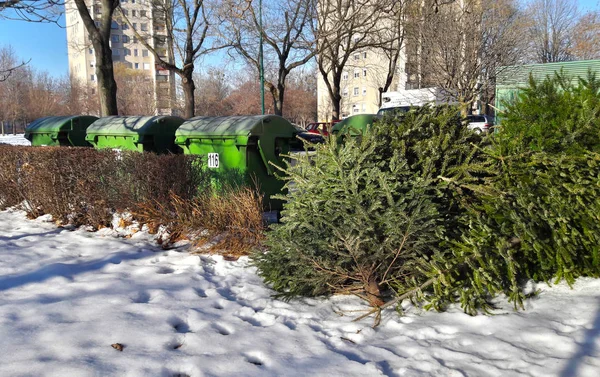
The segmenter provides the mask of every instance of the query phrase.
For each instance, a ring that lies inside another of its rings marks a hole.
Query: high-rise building
[[[116,12],[111,28],[111,40],[112,58],[114,64],[121,63],[129,68],[145,72],[154,85],[154,98],[147,99],[154,102],[157,114],[171,114],[174,107],[175,89],[175,77],[173,72],[161,68],[156,62],[154,56],[138,39],[125,21],[119,20]],[[94,50],[87,31],[76,7],[74,0],[65,0],[69,69],[71,77],[89,85],[93,89],[97,87],[97,82]],[[163,60],[172,63],[173,59],[170,53],[166,31],[166,16],[164,10],[152,5],[155,0],[121,0],[121,7],[135,30],[147,40]],[[87,0],[89,13],[98,25],[101,15],[101,3],[97,0]]]
[[[380,107],[380,90],[384,85],[387,74],[389,59],[381,49],[366,48],[353,53],[342,74],[340,87],[342,99],[340,106],[340,118],[345,118],[352,115],[361,114],[371,114],[376,113]],[[323,78],[320,75],[317,84],[318,106],[318,119],[323,122],[331,120],[331,101]],[[404,69],[406,59],[403,51],[400,56],[392,85],[388,90],[393,91],[404,89],[407,79]]]

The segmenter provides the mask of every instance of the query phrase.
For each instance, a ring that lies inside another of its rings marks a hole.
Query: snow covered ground
[[[30,146],[31,144],[28,140],[24,138],[24,134],[19,134],[15,135],[9,134],[11,135],[0,135],[0,144],[6,144],[19,145]]]
[[[372,329],[370,319],[355,323],[351,321],[366,308],[354,297],[297,300],[287,303],[273,298],[246,258],[229,262],[220,257],[192,255],[181,249],[165,251],[154,246],[151,236],[141,231],[128,239],[116,238],[112,229],[91,233],[81,230],[60,229],[42,219],[27,220],[21,211],[0,211],[0,376],[520,376],[583,376],[596,377],[600,375],[600,280],[580,279],[573,290],[562,284],[551,288],[541,284],[542,294],[528,302],[526,312],[514,312],[501,300],[496,315],[469,317],[456,308],[445,313],[423,312],[409,306],[405,317],[399,317],[392,312],[387,313],[379,327]],[[116,342],[124,345],[122,351],[111,348]]]

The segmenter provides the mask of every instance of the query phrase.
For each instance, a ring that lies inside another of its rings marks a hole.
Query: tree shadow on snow
[[[53,229],[49,231],[38,233],[26,233],[18,235],[12,236],[0,236],[0,241],[13,241],[25,238],[31,237],[35,238],[36,237],[41,237],[50,235],[57,234],[63,231],[65,229],[58,228],[57,229]]]
[[[53,263],[46,266],[42,267],[35,271],[14,276],[9,276],[0,278],[0,291],[2,291],[17,287],[30,283],[38,283],[56,277],[63,277],[70,280],[74,280],[73,276],[83,273],[100,269],[109,264],[118,264],[125,260],[141,259],[150,255],[145,252],[119,252],[98,260],[93,261],[68,263]]]
[[[600,337],[600,299],[598,302],[598,310],[597,310],[594,322],[591,328],[586,331],[583,340],[579,345],[579,349],[570,359],[567,365],[560,374],[560,377],[573,377],[578,376],[578,370],[586,357],[593,357],[596,351],[595,343],[597,338]]]

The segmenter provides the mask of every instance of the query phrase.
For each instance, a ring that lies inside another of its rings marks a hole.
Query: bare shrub
[[[110,225],[113,213],[117,211],[130,211],[138,219],[148,224],[151,230],[157,229],[159,225],[166,225],[170,233],[168,244],[184,237],[195,239],[199,243],[209,242],[211,251],[227,250],[227,254],[242,255],[261,244],[263,235],[262,208],[262,196],[252,189],[226,186],[218,188],[211,183],[208,172],[201,168],[197,156],[175,155],[158,155],[150,153],[122,152],[84,148],[46,147],[42,148],[3,146],[0,150],[0,209],[21,203],[30,218],[50,213],[59,224],[88,225],[98,228]]]
[[[184,237],[192,239],[199,245],[208,244],[207,250],[233,256],[247,255],[251,250],[261,246],[265,230],[262,218],[262,195],[254,190],[244,187],[219,191],[209,190],[199,195],[192,200],[187,200],[175,194],[171,195],[169,204],[171,208],[164,204],[156,202],[147,202],[141,205],[135,216],[151,226],[157,224],[163,224],[169,229],[170,233],[168,244]]]
[[[45,214],[51,214],[57,222],[64,224],[82,225],[86,224],[96,227],[108,226],[115,211],[134,210],[141,203],[155,201],[168,203],[171,191],[186,199],[190,199],[195,196],[202,182],[201,173],[195,166],[193,156],[173,155],[160,156],[152,154],[128,153],[123,152],[118,154],[111,150],[96,150],[89,148],[46,147],[42,148],[14,147],[3,147],[3,152],[0,158],[0,195],[2,207],[18,204],[24,201],[25,209],[30,217],[35,217]]]

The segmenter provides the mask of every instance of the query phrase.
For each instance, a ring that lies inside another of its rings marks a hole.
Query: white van
[[[405,90],[393,92],[386,92],[382,94],[382,104],[380,109],[377,114],[380,115],[391,112],[396,113],[402,113],[408,111],[412,107],[420,107],[429,104],[433,105],[450,104],[454,104],[455,103],[448,94],[439,88],[425,88],[423,89],[419,89]]]

